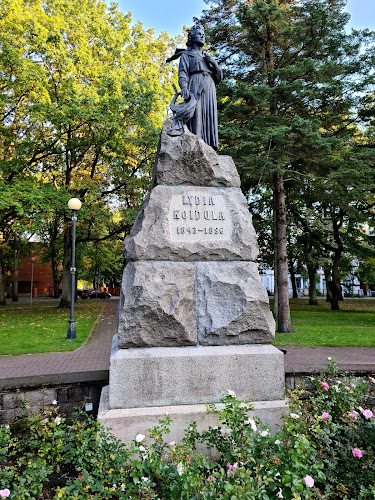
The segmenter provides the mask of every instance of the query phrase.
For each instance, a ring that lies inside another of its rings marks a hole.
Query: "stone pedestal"
[[[274,338],[275,325],[269,306],[267,293],[260,280],[256,262],[258,246],[246,200],[240,189],[239,177],[231,157],[217,156],[214,150],[186,129],[184,136],[172,137],[166,134],[171,124],[167,121],[162,132],[155,164],[152,188],[129,236],[124,243],[127,264],[124,271],[120,298],[118,331],[110,358],[110,383],[103,395],[98,418],[111,427],[116,435],[126,441],[153,425],[168,412],[176,419],[171,438],[176,441],[181,437],[191,415],[203,429],[214,417],[207,417],[204,403],[218,403],[227,389],[234,391],[241,400],[251,398],[258,406],[257,413],[274,427],[285,409],[283,398],[284,380],[284,362],[282,353],[271,345]]]
[[[173,405],[160,407],[155,406],[115,409],[109,409],[109,385],[103,388],[100,404],[98,418],[116,437],[126,443],[132,441],[137,434],[147,435],[146,431],[157,424],[158,420],[164,418],[168,414],[171,418],[170,433],[167,437],[168,441],[180,442],[184,436],[184,430],[188,429],[192,422],[196,422],[199,431],[206,430],[210,427],[219,426],[218,415],[211,413],[207,413],[206,404],[195,404]],[[269,424],[271,432],[276,432],[282,417],[287,410],[287,402],[283,399],[277,400],[257,401],[253,402],[254,411],[249,413],[249,417],[258,416],[264,424]],[[216,456],[215,451],[208,451],[204,445],[197,445],[197,451],[208,456]],[[151,440],[147,437],[143,442],[147,443]],[[216,408],[220,409],[223,405],[219,403]]]
[[[246,345],[175,347],[164,347],[121,349],[114,343],[110,363],[109,408],[113,409],[152,406],[159,407],[164,406],[202,404],[209,402],[219,402],[226,389],[234,391],[239,399],[250,398],[254,401],[279,400],[283,398],[284,373],[283,353],[272,345]]]

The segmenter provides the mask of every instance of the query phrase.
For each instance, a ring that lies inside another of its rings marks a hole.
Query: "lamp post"
[[[35,257],[32,257],[31,260],[31,282],[30,299],[30,306],[32,306],[33,292],[33,277],[34,267]]]
[[[76,270],[75,265],[75,248],[76,226],[76,221],[77,219],[76,212],[81,208],[82,204],[80,200],[76,198],[71,198],[68,202],[68,208],[72,210],[72,255],[70,273],[71,271],[71,295],[70,312],[70,316],[67,334],[67,340],[72,340],[76,339],[76,322],[74,318],[74,309],[75,287],[75,274]]]

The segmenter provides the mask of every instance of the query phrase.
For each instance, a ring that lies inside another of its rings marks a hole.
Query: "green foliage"
[[[272,198],[269,194],[273,174],[280,171],[284,174],[287,205],[289,254],[292,259],[303,260],[313,273],[316,266],[331,267],[337,309],[340,284],[339,269],[345,251],[357,256],[362,255],[360,227],[366,220],[371,220],[375,184],[373,156],[373,133],[365,128],[364,115],[368,124],[373,116],[374,77],[372,70],[374,51],[374,33],[367,30],[347,32],[346,27],[350,15],[344,11],[346,1],[315,0],[300,2],[289,0],[275,0],[231,1],[211,0],[202,20],[207,23],[209,41],[225,71],[226,81],[218,88],[221,144],[224,153],[232,155],[239,169],[244,191],[249,195],[250,205],[263,247],[262,260],[268,265],[272,261],[273,245],[270,237]]]
[[[155,37],[152,31],[145,31],[140,23],[132,25],[130,15],[121,13],[115,3],[108,7],[104,1],[88,0],[36,0],[5,0],[0,7],[0,84],[2,91],[0,97],[0,136],[0,228],[7,241],[19,233],[37,234],[46,246],[45,257],[51,259],[57,281],[57,270],[63,254],[65,279],[70,267],[69,232],[67,201],[72,196],[80,198],[83,203],[77,230],[78,243],[107,240],[129,231],[151,180],[151,172],[158,134],[172,90],[170,80],[172,70],[163,63],[174,42],[165,34]],[[69,278],[63,281],[63,295],[69,296]]]
[[[358,277],[362,283],[367,283],[371,289],[375,289],[375,257],[368,257],[363,259],[360,263],[357,273]]]
[[[336,364],[332,360],[326,371],[319,377],[313,378],[300,389],[289,394],[290,413],[284,417],[284,423],[275,435],[253,415],[251,401],[238,401],[233,391],[228,391],[219,405],[208,405],[208,410],[217,414],[219,425],[199,434],[195,422],[189,426],[181,443],[166,442],[164,436],[168,434],[171,420],[168,415],[148,431],[147,443],[144,435],[138,434],[132,442],[125,446],[108,433],[94,420],[80,411],[70,423],[59,414],[57,404],[43,406],[39,414],[31,415],[27,414],[11,427],[0,427],[0,457],[1,461],[0,488],[10,488],[10,498],[98,499],[133,498],[252,500],[290,499],[369,500],[375,495],[375,419],[368,405],[374,393],[375,379],[368,380],[338,374]],[[195,451],[197,441],[216,451],[217,459],[209,460]]]
[[[308,393],[294,394],[290,401],[291,411],[299,415],[294,424],[297,428],[302,429],[305,436],[314,446],[319,456],[319,461],[323,464],[324,478],[318,478],[316,486],[326,494],[326,498],[348,499],[357,498],[371,498],[374,493],[375,465],[374,447],[375,441],[375,421],[373,413],[369,408],[373,405],[375,381],[372,377],[368,380],[347,376],[339,373],[336,364],[332,359],[328,358],[330,362],[326,370],[321,376],[316,378],[312,377],[307,389]],[[358,456],[355,455],[355,450],[359,450]]]
[[[95,273],[97,272],[99,287],[102,282],[107,286],[116,287],[120,286],[124,266],[123,249],[123,234],[115,235],[100,241],[86,242],[88,243],[79,245],[77,255],[78,268],[80,269],[79,275],[79,279],[89,282],[89,288],[93,288]],[[106,227],[104,223],[97,223],[95,230],[100,235],[106,234]]]

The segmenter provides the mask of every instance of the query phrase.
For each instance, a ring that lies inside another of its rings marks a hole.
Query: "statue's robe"
[[[194,115],[186,124],[189,130],[205,141],[209,145],[216,149],[218,146],[218,123],[216,93],[215,85],[220,83],[223,77],[222,71],[215,61],[211,68],[207,64],[203,56],[192,50],[185,50],[180,57],[179,70],[179,82],[180,88],[188,88],[194,95],[197,101]]]

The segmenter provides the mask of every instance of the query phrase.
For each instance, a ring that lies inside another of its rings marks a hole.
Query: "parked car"
[[[96,299],[94,298],[103,299],[108,299],[112,298],[110,293],[98,290],[91,289],[89,290],[83,290],[82,294],[81,295],[81,299]]]

